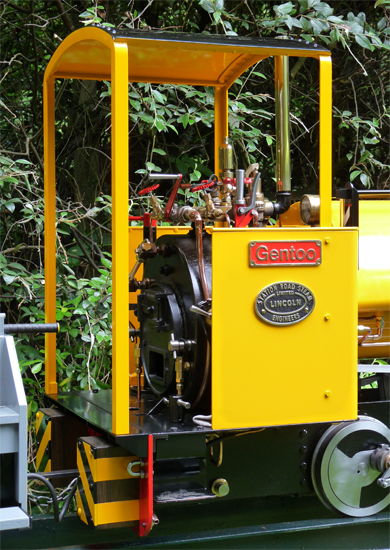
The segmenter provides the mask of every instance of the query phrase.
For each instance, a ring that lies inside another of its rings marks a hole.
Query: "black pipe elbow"
[[[276,200],[273,204],[274,207],[273,216],[283,214],[290,208],[291,204],[291,192],[283,191],[276,193]]]

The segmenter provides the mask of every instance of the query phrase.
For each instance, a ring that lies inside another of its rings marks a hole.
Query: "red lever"
[[[214,185],[215,183],[213,180],[212,182],[208,182],[204,184],[196,186],[196,187],[191,190],[192,192],[199,191],[205,189]]]
[[[172,208],[179,188],[181,184],[182,178],[182,174],[178,174],[179,177],[176,181],[173,189],[167,204],[165,208],[165,213],[166,221],[170,220],[169,219]]]
[[[137,195],[141,196],[154,191],[155,190],[159,187],[159,184],[156,184],[149,187],[145,188],[137,193],[139,194]]]

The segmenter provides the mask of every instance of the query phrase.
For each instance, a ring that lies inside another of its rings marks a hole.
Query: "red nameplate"
[[[310,240],[312,241],[253,241],[249,243],[249,264],[251,267],[296,266],[317,266],[321,264],[322,256],[321,241]]]

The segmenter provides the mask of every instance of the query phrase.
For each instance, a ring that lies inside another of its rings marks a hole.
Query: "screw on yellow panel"
[[[330,314],[326,314],[324,318],[325,320],[326,321],[330,320],[331,317]]]
[[[325,392],[325,396],[326,398],[330,397],[331,392],[328,390],[326,391]]]
[[[40,414],[38,411],[36,414],[36,419],[39,419],[40,415]]]
[[[81,508],[78,508],[77,511],[78,516],[81,516],[82,512]]]
[[[329,244],[331,241],[330,237],[326,237],[324,241],[326,243],[324,244]]]

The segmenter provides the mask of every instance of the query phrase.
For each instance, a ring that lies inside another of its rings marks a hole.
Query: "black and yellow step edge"
[[[36,462],[36,472],[51,472],[51,426],[52,428],[51,418],[41,411],[38,411],[36,415],[36,441],[37,445]]]
[[[77,446],[77,465],[79,473],[79,481],[76,495],[78,514],[83,522],[92,527],[113,527],[136,526],[140,517],[139,508],[139,479],[130,477],[126,469],[129,463],[139,459],[133,456],[117,456],[101,458],[94,458],[95,449],[80,437]]]

